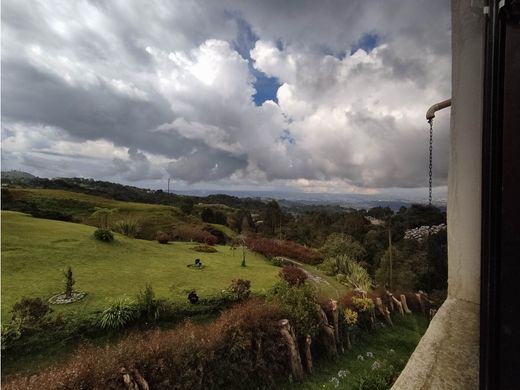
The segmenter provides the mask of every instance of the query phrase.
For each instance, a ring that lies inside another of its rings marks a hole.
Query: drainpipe
[[[428,110],[426,114],[426,118],[428,122],[431,122],[435,116],[435,112],[448,107],[451,106],[451,98],[446,100],[439,103],[437,103],[431,106]]]

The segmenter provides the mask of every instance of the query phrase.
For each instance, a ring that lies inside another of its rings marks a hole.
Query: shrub
[[[18,320],[22,323],[29,323],[33,324],[38,322],[42,320],[51,310],[49,307],[49,305],[39,298],[30,298],[24,297],[19,301],[14,304],[11,312],[13,321]]]
[[[352,328],[353,327],[357,324],[358,320],[358,313],[355,311],[349,308],[345,308],[343,312],[344,319],[348,327]]]
[[[282,257],[276,256],[272,258],[271,259],[271,263],[276,266],[279,267],[283,267],[285,262],[285,259]]]
[[[218,240],[214,235],[210,234],[204,238],[204,243],[211,246],[216,245]]]
[[[324,257],[347,256],[357,261],[363,260],[366,256],[366,251],[361,244],[352,237],[341,233],[334,233],[329,236],[324,244],[320,250],[323,253]]]
[[[161,231],[158,231],[155,237],[158,243],[163,244],[168,244],[170,238],[168,234]]]
[[[164,301],[156,299],[152,286],[149,284],[144,288],[146,289],[140,291],[137,296],[137,310],[139,311],[140,317],[145,319],[148,321],[156,321],[159,317],[162,311],[165,309],[166,305]]]
[[[18,319],[9,322],[5,324],[2,324],[1,335],[1,350],[3,351],[12,347],[12,344],[22,337],[22,321]]]
[[[55,220],[69,222],[73,221],[73,215],[54,210],[53,210],[32,209],[30,213],[33,217],[38,218],[50,219]]]
[[[104,310],[101,314],[99,321],[100,326],[104,329],[117,329],[125,326],[131,321],[137,317],[137,308],[136,304],[132,301],[126,298],[121,298],[112,302],[109,307]]]
[[[310,284],[304,284],[298,287],[289,285],[286,281],[281,281],[274,285],[268,298],[279,305],[290,321],[295,330],[296,334],[300,337],[304,337],[308,334],[314,337],[318,332],[320,322],[320,318],[316,309],[318,301],[315,290]]]
[[[219,251],[214,247],[209,245],[204,244],[202,245],[198,245],[192,248],[191,249],[198,252],[209,253],[214,253]]]
[[[289,285],[294,286],[299,286],[303,285],[305,281],[308,277],[307,273],[300,268],[295,266],[284,266],[280,272],[279,275],[282,279],[286,281]]]
[[[337,257],[328,258],[318,267],[330,276],[338,275],[338,280],[343,284],[352,289],[359,288],[367,292],[372,286],[372,280],[366,269],[354,260],[347,256],[335,256]]]
[[[195,241],[200,243],[204,243],[209,245],[213,245],[217,243],[218,239],[214,235],[207,231],[197,226],[181,226],[174,229],[171,235],[172,239],[180,241]]]
[[[118,232],[125,235],[126,236],[133,238],[137,237],[140,231],[140,227],[138,223],[138,222],[131,220],[124,220],[116,223],[114,229]]]
[[[320,253],[313,249],[304,246],[292,241],[268,239],[268,238],[251,237],[247,239],[247,246],[252,250],[262,254],[270,258],[277,256],[281,256],[300,261],[307,264],[311,264],[315,265],[321,263],[322,259]]]
[[[94,235],[95,239],[100,241],[107,242],[111,242],[114,238],[113,234],[109,229],[99,228],[95,230]]]
[[[242,279],[236,279],[238,280],[233,280],[231,284],[228,289],[228,290],[232,295],[235,298],[239,300],[243,300],[248,298],[250,294],[251,281]]]
[[[284,316],[276,305],[255,301],[249,301],[224,312],[216,321],[206,324],[194,324],[189,321],[173,330],[157,330],[131,334],[114,345],[102,346],[82,345],[67,362],[50,367],[38,374],[31,376],[31,381],[24,377],[13,378],[5,385],[6,389],[19,389],[30,390],[60,387],[70,389],[109,389],[122,388],[122,367],[131,373],[136,369],[147,382],[151,389],[177,388],[182,389],[219,389],[275,388],[274,379],[289,373],[286,345],[279,331],[278,321]]]

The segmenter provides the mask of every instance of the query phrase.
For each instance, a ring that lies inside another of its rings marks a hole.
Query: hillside
[[[11,187],[15,187],[41,189],[49,189],[71,191],[90,195],[101,196],[122,201],[130,201],[144,203],[159,204],[181,206],[186,203],[221,204],[231,207],[236,208],[244,207],[250,209],[263,209],[266,203],[257,198],[249,197],[241,198],[223,194],[214,194],[206,196],[181,195],[173,193],[168,193],[161,190],[154,190],[115,183],[85,178],[69,177],[52,178],[52,179],[36,177],[25,172],[17,171],[1,171],[2,184]]]
[[[224,237],[231,237],[235,234],[225,226],[215,224],[209,225],[202,224],[201,220],[194,215],[187,215],[178,208],[174,206],[121,201],[105,197],[91,195],[70,191],[50,189],[17,188],[3,189],[2,208],[22,212],[45,218],[78,222],[94,226],[100,222],[92,214],[99,208],[114,210],[110,217],[110,223],[114,226],[117,222],[130,220],[138,223],[140,227],[139,238],[153,240],[158,231],[171,231],[174,227],[187,226],[197,226],[201,229],[205,227],[210,231],[215,230],[221,231]]]
[[[266,291],[276,280],[279,269],[268,262],[263,256],[247,252],[247,267],[240,267],[241,258],[224,246],[217,246],[218,253],[199,253],[192,250],[194,244],[177,242],[164,245],[153,242],[128,238],[117,234],[115,241],[109,244],[97,241],[93,237],[94,228],[86,225],[33,218],[21,213],[2,211],[2,314],[7,318],[10,307],[23,296],[47,298],[65,289],[63,272],[70,265],[74,269],[75,287],[88,293],[84,301],[63,307],[55,307],[56,310],[89,312],[101,310],[106,306],[109,299],[122,296],[133,296],[148,283],[152,283],[154,289],[158,296],[184,300],[188,290],[196,289],[200,296],[218,293],[229,285],[232,279],[243,278],[251,281],[253,291]],[[185,267],[197,257],[201,258],[206,267],[202,270],[195,270]]]

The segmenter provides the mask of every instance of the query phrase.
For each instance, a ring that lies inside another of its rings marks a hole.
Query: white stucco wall
[[[476,303],[480,303],[481,198],[482,132],[482,118],[484,51],[484,16],[481,8],[471,8],[471,0],[453,0],[452,5],[452,94],[450,163],[448,179],[448,288],[450,297]]]
[[[400,390],[441,389],[478,389],[479,368],[479,334],[481,222],[482,117],[484,56],[484,32],[485,22],[482,7],[471,7],[481,2],[468,0],[452,0],[452,95],[449,174],[448,183],[448,298],[433,319],[428,329],[393,387]]]

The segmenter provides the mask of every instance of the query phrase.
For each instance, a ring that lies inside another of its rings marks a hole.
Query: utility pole
[[[393,280],[393,268],[392,249],[391,226],[391,221],[389,218],[388,223],[388,231],[389,251],[389,280],[390,278],[389,284],[390,290],[392,290]]]
[[[167,192],[169,195],[170,191],[170,178],[168,178],[168,188]]]

